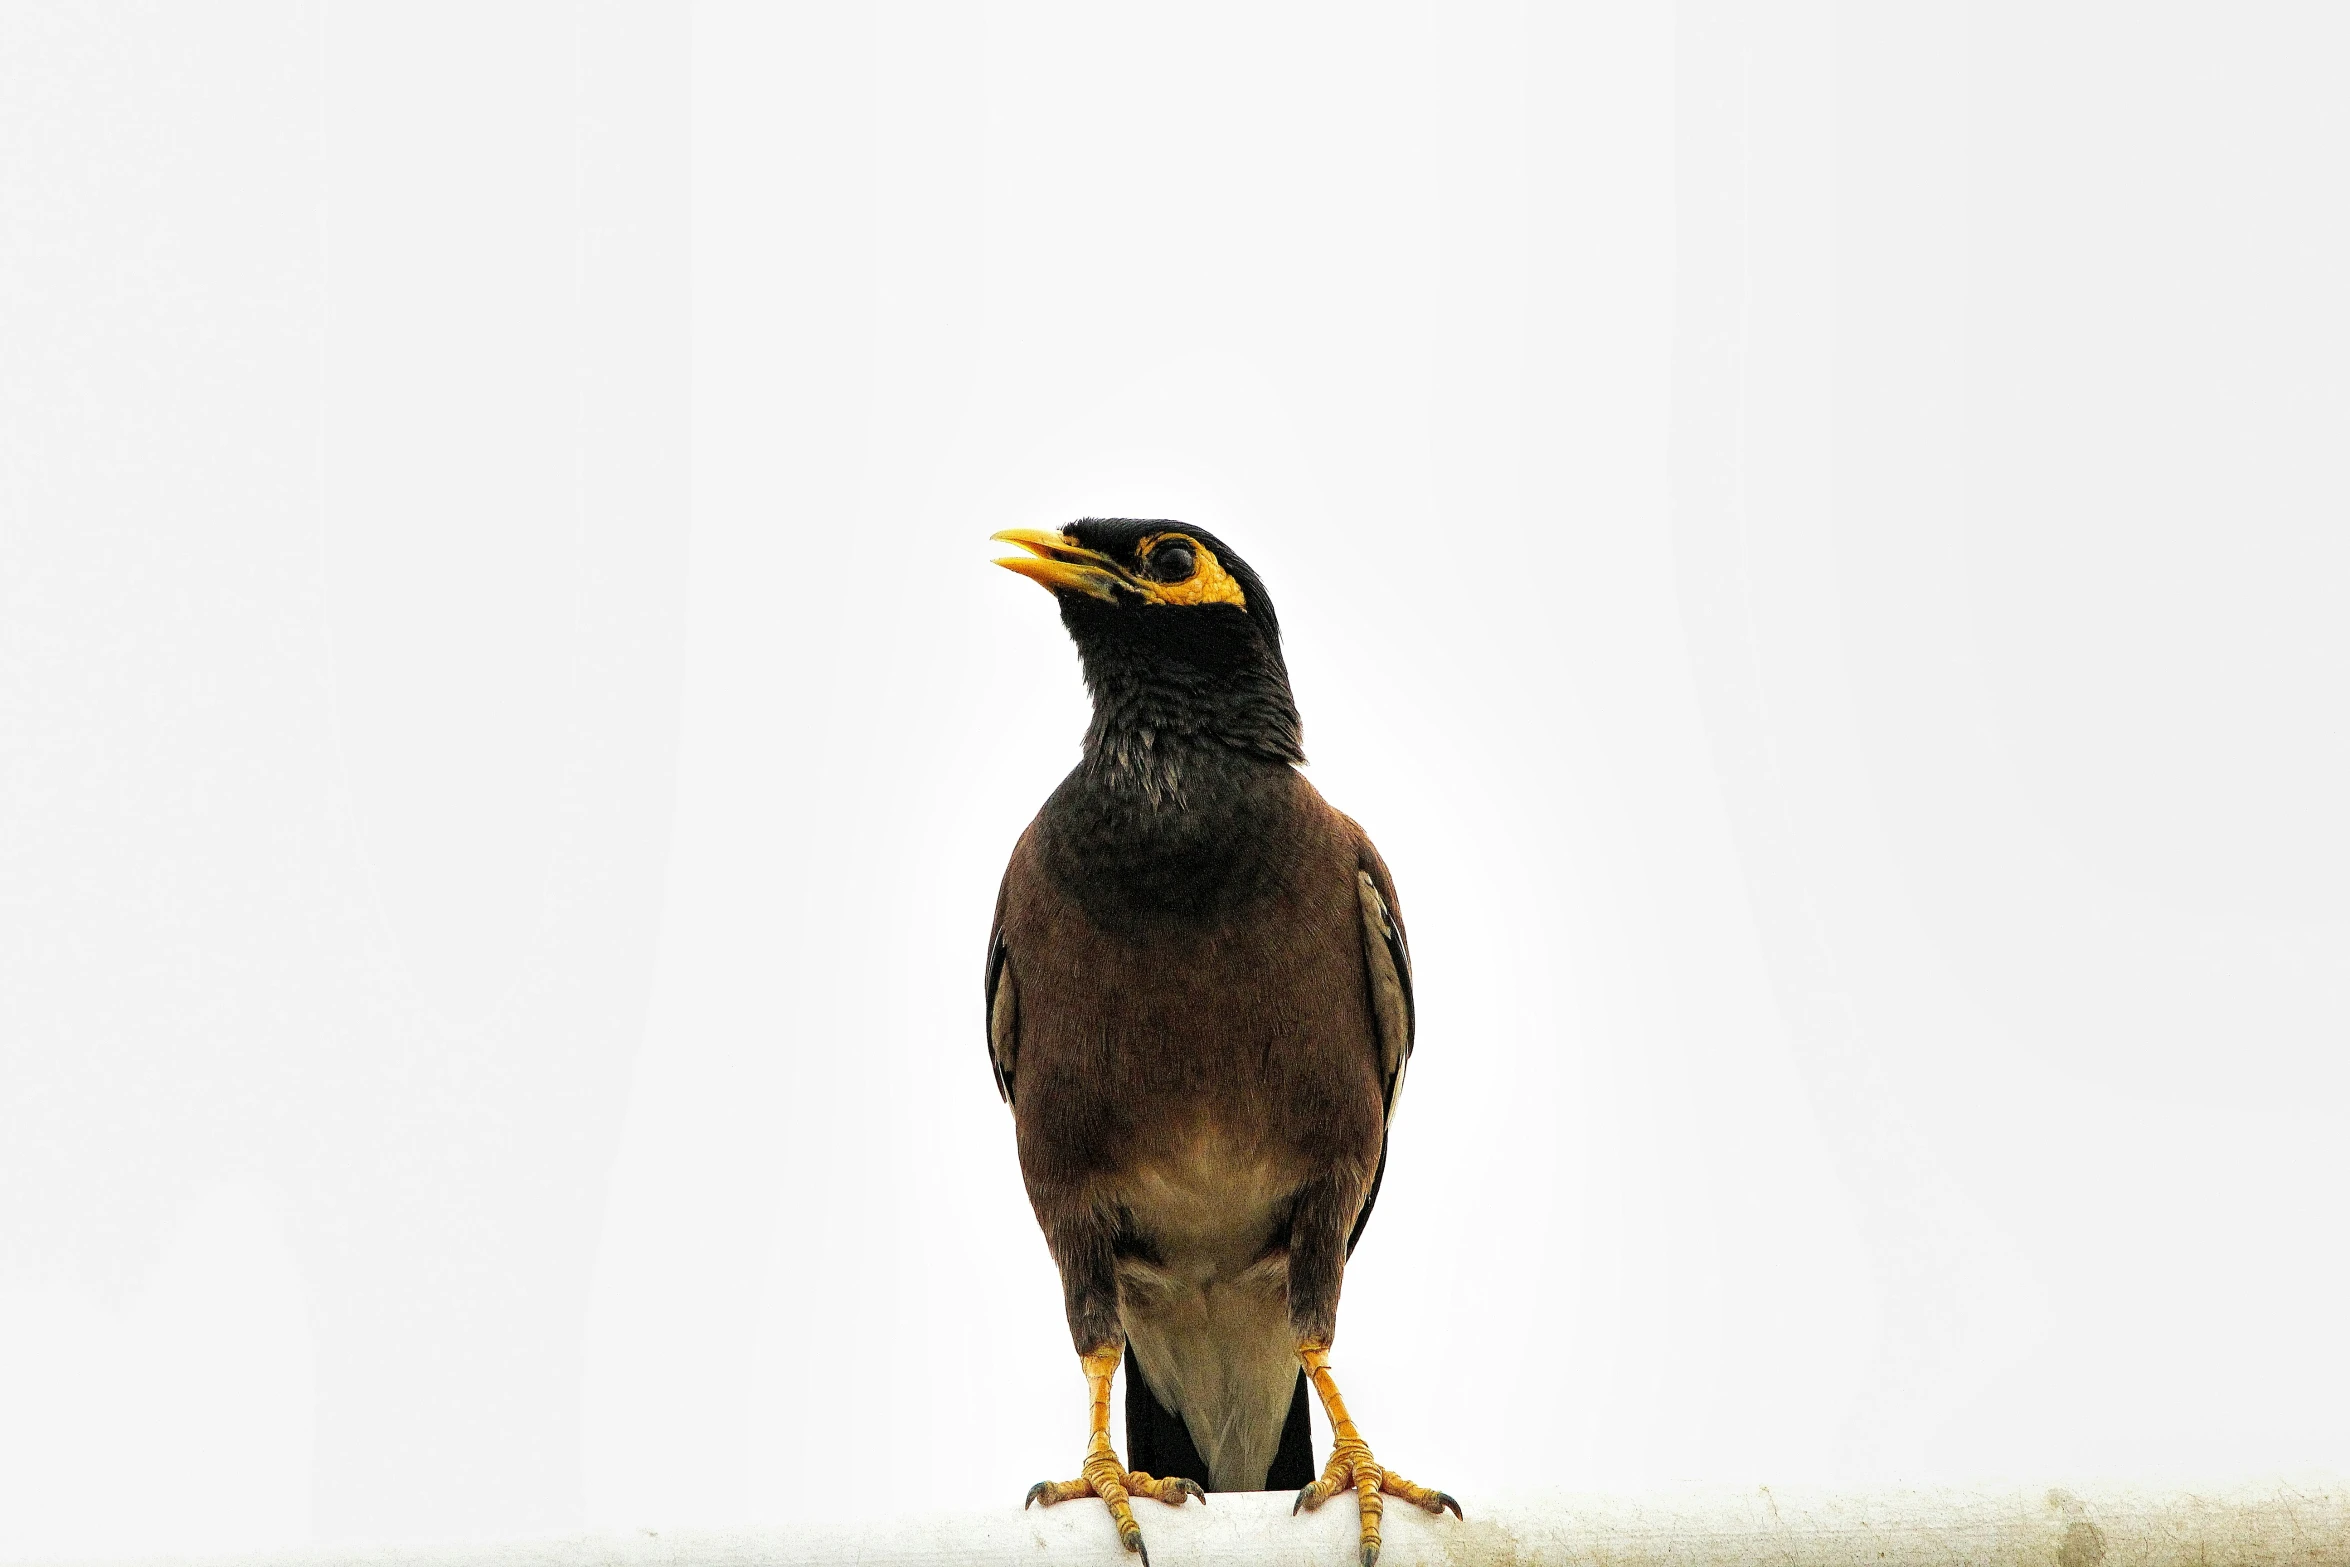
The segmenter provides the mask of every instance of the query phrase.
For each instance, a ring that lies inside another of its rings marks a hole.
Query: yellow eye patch
[[[1246,609],[1246,595],[1238,582],[1225,570],[1213,552],[1186,534],[1170,533],[1147,536],[1137,548],[1137,559],[1148,560],[1163,543],[1178,542],[1190,549],[1195,560],[1192,575],[1180,581],[1164,583],[1144,580],[1137,583],[1150,602],[1180,605],[1223,603]]]

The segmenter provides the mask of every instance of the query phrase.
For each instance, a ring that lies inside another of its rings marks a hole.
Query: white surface
[[[1675,6],[747,5],[551,7],[0,8],[0,1551],[112,1553],[784,1518],[886,1518],[916,1469],[926,1505],[979,1510],[1076,1460],[1084,1398],[979,1043],[979,944],[1007,845],[1076,749],[1076,666],[1041,594],[986,565],[988,532],[1093,511],[1180,515],[1223,532],[1266,574],[1286,622],[1317,784],[1370,827],[1396,870],[1419,964],[1423,1036],[1379,1213],[1348,1280],[1338,1370],[1382,1456],[1470,1496],[1554,1483],[2350,1469],[2350,1252],[2335,1243],[2350,1179],[2350,759],[2344,367],[2350,355],[2344,8],[1685,3]]]
[[[2243,1564],[2337,1567],[2350,1560],[2350,1493],[2337,1484],[2270,1485],[2159,1492],[2125,1489],[1895,1490],[1840,1494],[1762,1486],[1735,1492],[1690,1488],[1632,1496],[1546,1495],[1482,1506],[1466,1521],[1391,1507],[1385,1515],[1381,1567],[1586,1567],[1967,1567],[1990,1562],[2032,1567],[2232,1567]],[[487,1542],[359,1546],[251,1560],[246,1567],[831,1567],[946,1567],[950,1564],[1051,1563],[1071,1567],[1133,1567],[1098,1501],[1018,1512],[1004,1506],[959,1516],[912,1514],[848,1527],[813,1516],[792,1525],[725,1531],[634,1531]],[[1151,1567],[1354,1567],[1360,1529],[1354,1508],[1333,1503],[1313,1514],[1291,1516],[1288,1495],[1255,1492],[1141,1514]]]

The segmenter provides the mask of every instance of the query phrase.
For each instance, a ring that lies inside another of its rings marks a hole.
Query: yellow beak
[[[1029,529],[1006,529],[991,536],[993,540],[1014,543],[1031,552],[1029,556],[1000,558],[994,563],[1028,578],[1053,591],[1072,590],[1114,603],[1120,591],[1139,591],[1135,584],[1104,554],[1081,547],[1062,534]]]

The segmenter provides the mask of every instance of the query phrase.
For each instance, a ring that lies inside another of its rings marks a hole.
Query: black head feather
[[[1301,724],[1290,689],[1274,603],[1257,573],[1215,535],[1173,520],[1085,518],[1068,525],[1065,535],[1144,584],[1177,583],[1166,595],[1123,591],[1107,599],[1082,592],[1057,593],[1063,621],[1080,653],[1095,712],[1087,738],[1088,761],[1098,764],[1205,747],[1279,763],[1303,762]],[[1220,588],[1218,597],[1179,602],[1183,578],[1208,581],[1219,569],[1238,596]]]

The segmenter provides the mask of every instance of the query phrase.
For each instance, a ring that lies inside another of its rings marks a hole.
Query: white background
[[[1265,575],[1282,613],[1317,785],[1373,831],[1398,875],[1420,972],[1421,1042],[1378,1215],[1349,1275],[1337,1365],[1383,1458],[1462,1495],[1702,1479],[2246,1474],[2350,1465],[2343,1200],[2350,1187],[2350,391],[2350,112],[2338,7],[1686,2],[1679,6],[877,7],[7,8],[0,49],[0,1553],[224,1548],[320,1538],[1001,1506],[1078,1459],[1084,1397],[983,1055],[978,988],[987,909],[1011,839],[1073,756],[1084,712],[1074,659],[1042,594],[988,565],[988,532],[1092,513],[1177,516],[1221,532]]]

